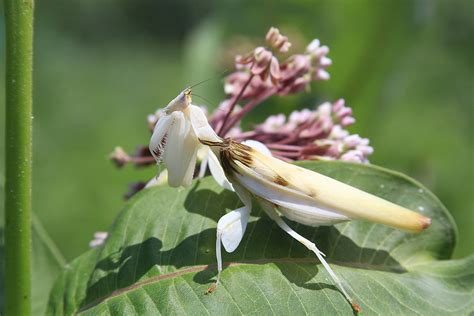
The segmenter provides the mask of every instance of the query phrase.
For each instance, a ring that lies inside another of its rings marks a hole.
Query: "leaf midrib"
[[[113,298],[133,291],[147,285],[157,283],[163,280],[170,279],[191,273],[195,273],[210,269],[216,268],[218,264],[208,264],[206,265],[197,265],[160,275],[151,277],[145,280],[137,282],[129,286],[114,290],[114,291],[85,305],[79,309],[78,313],[83,312],[105,301]],[[242,260],[231,262],[223,262],[223,267],[225,268],[246,265],[261,265],[271,263],[296,264],[304,264],[311,263],[316,264],[321,263],[315,258],[267,258],[265,259]],[[410,272],[407,270],[397,269],[393,267],[388,267],[384,265],[380,265],[357,262],[353,262],[333,260],[328,260],[329,263],[340,266],[358,269],[383,271],[384,272],[399,273]]]

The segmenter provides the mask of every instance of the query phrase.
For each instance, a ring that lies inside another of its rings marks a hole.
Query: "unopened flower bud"
[[[131,159],[129,155],[120,147],[115,147],[114,151],[109,155],[109,159],[113,161],[116,165],[116,166],[120,168],[127,164]]]
[[[271,27],[267,33],[266,36],[266,40],[269,45],[273,48],[278,50],[278,51],[282,53],[286,53],[289,49],[291,46],[291,44],[286,36],[283,36],[277,28]]]
[[[330,79],[330,74],[326,71],[322,69],[318,69],[315,73],[314,76],[314,80],[319,80],[326,81]]]

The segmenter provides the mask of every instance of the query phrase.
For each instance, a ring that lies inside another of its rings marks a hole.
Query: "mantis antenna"
[[[192,92],[192,96],[194,96],[198,97],[212,105],[212,106],[217,107],[215,102],[212,101],[200,95],[193,93]]]
[[[218,79],[222,77],[228,73],[229,73],[229,70],[225,69],[222,73],[217,76],[211,77],[196,83],[188,87],[190,89],[207,82],[213,80]]]

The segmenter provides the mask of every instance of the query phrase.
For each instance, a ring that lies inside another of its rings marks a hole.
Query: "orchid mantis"
[[[219,284],[222,267],[221,244],[227,252],[233,252],[238,246],[244,235],[252,207],[252,197],[275,223],[292,237],[314,252],[343,294],[355,310],[360,309],[324,258],[323,254],[314,243],[300,235],[288,226],[281,216],[309,226],[332,225],[336,223],[358,219],[366,220],[413,232],[419,232],[427,228],[431,223],[430,219],[415,212],[313,171],[284,162],[271,156],[270,151],[260,142],[237,143],[231,139],[222,139],[214,132],[200,108],[191,104],[191,90],[188,88],[183,91],[162,110],[162,114],[155,127],[150,143],[150,150],[158,162],[161,157],[168,170],[168,182],[170,186],[188,186],[191,182],[195,166],[197,149],[201,144],[208,147],[208,160],[211,172],[218,183],[236,193],[245,205],[222,216],[217,224],[216,254],[218,266],[217,280],[211,291]]]

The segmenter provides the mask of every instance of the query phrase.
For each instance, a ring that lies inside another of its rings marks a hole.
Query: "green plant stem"
[[[33,0],[5,0],[6,36],[6,137],[5,142],[6,146],[5,223],[5,315],[31,315],[31,309],[31,172],[32,150],[32,61],[33,39]]]

